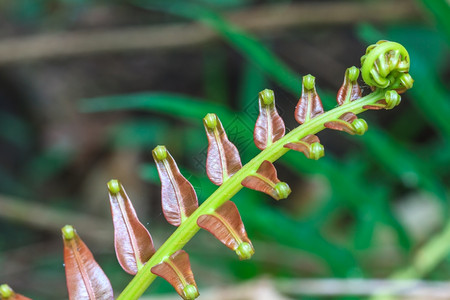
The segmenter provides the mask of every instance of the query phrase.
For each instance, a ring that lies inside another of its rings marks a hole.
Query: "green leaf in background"
[[[281,160],[286,166],[294,171],[301,173],[314,174],[323,174],[328,181],[336,198],[340,203],[339,207],[348,207],[357,217],[357,221],[356,228],[363,226],[369,236],[364,237],[365,241],[357,240],[355,242],[359,249],[369,247],[371,241],[369,233],[373,231],[367,223],[371,223],[374,227],[377,222],[385,223],[393,228],[396,232],[399,242],[403,248],[410,248],[410,242],[405,230],[394,217],[388,204],[388,200],[384,188],[380,183],[370,184],[364,180],[365,176],[360,176],[356,173],[349,173],[345,163],[337,162],[330,154],[318,161],[313,161],[298,157],[298,153],[291,152],[285,155]],[[359,232],[359,236],[365,236]],[[366,191],[372,191],[370,194]]]
[[[149,118],[142,119],[134,119],[130,121],[126,121],[118,124],[111,129],[109,134],[112,143],[115,148],[141,148],[150,149],[159,143],[165,140],[170,130],[168,124],[161,119],[156,118],[148,119]]]
[[[204,23],[216,31],[247,59],[265,72],[271,78],[277,82],[296,96],[299,96],[301,91],[301,76],[297,74],[283,62],[263,44],[252,36],[226,20],[219,14],[201,5],[195,3],[182,1],[172,1],[169,6],[166,1],[157,1],[133,0],[137,5],[148,9],[159,10],[199,21]],[[318,89],[325,108],[330,108],[335,106],[334,96],[319,89]]]
[[[53,177],[57,174],[69,166],[74,156],[73,150],[63,143],[60,144],[57,144],[45,149],[31,160],[27,165],[25,172],[25,175],[29,185],[33,185],[35,188],[40,186],[46,181]]]
[[[200,0],[199,2],[203,3],[207,5],[212,5],[216,7],[221,7],[225,8],[232,7],[237,7],[242,6],[246,4],[248,4],[253,0]]]
[[[420,151],[419,156],[428,156],[434,159],[430,162],[430,166],[434,171],[437,177],[449,180],[449,171],[448,167],[450,164],[450,151],[446,150],[450,148],[450,140],[446,140],[442,142],[440,141],[436,141],[430,142],[424,147]]]
[[[14,176],[1,167],[0,169],[0,188],[3,193],[11,195],[24,196],[29,196],[30,192],[30,187],[21,182],[20,178],[17,178],[17,176]]]
[[[262,235],[267,239],[278,243],[304,250],[314,255],[320,260],[325,261],[330,270],[335,276],[342,277],[348,276],[349,271],[355,268],[357,265],[353,256],[347,249],[336,245],[328,241],[323,235],[320,229],[314,224],[304,222],[300,222],[289,217],[285,213],[266,205],[261,205],[261,201],[260,197],[250,199],[245,195],[250,191],[242,190],[243,195],[238,197],[236,201],[238,207],[242,212],[253,210],[251,217],[246,217],[246,227],[249,231],[256,231]]]
[[[223,19],[220,15],[205,7],[195,3],[183,1],[172,1],[170,5],[163,1],[142,1],[136,0],[135,3],[143,7],[150,9],[157,9],[206,23],[209,26],[214,29],[237,49],[250,61],[257,65],[277,80],[285,87],[297,94],[299,93],[300,77],[293,72],[277,57],[261,43],[237,27]]]
[[[445,0],[418,0],[417,2],[421,3],[425,8],[427,8],[436,21],[438,26],[445,34],[448,42],[450,42],[450,17],[449,19],[450,11],[450,3]]]
[[[80,110],[83,112],[102,112],[118,110],[145,110],[173,116],[183,120],[192,122],[193,120],[200,123],[202,119],[207,113],[214,112],[223,120],[231,120],[234,116],[221,105],[205,102],[197,98],[169,93],[143,93],[122,95],[110,96],[87,99],[83,99],[80,104]]]
[[[447,205],[446,192],[444,186],[441,184],[439,179],[434,176],[433,171],[429,166],[430,157],[416,157],[414,153],[386,134],[372,127],[362,138],[364,138],[368,147],[367,151],[376,157],[376,160],[381,163],[384,167],[389,169],[391,173],[399,177],[404,184],[408,187],[413,188],[419,187],[430,192],[440,199],[443,209],[443,213],[447,214]]]
[[[24,150],[30,147],[31,137],[31,131],[26,122],[12,114],[0,111],[0,126],[3,130],[0,131],[0,139],[15,146],[19,150]]]
[[[245,63],[240,83],[239,96],[238,95],[239,103],[239,111],[243,112],[251,107],[258,107],[258,93],[263,90],[267,87],[267,81],[264,75],[259,68],[254,65],[255,64]],[[252,120],[254,123],[257,120]]]
[[[230,97],[230,91],[228,90],[226,53],[222,47],[213,46],[205,48],[204,61],[204,67],[203,74],[204,84],[205,98],[212,102],[216,103],[225,104]]]

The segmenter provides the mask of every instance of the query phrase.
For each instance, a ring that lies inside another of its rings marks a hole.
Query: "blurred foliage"
[[[276,261],[270,260],[270,250],[261,250],[264,259],[239,262],[223,248],[199,247],[198,240],[216,243],[202,234],[186,246],[193,259],[193,269],[214,267],[219,275],[231,281],[266,274],[283,277],[371,277],[386,276],[412,263],[416,249],[427,242],[431,234],[447,228],[450,170],[450,108],[448,83],[449,71],[450,16],[448,1],[417,1],[431,20],[375,26],[368,24],[357,24],[356,33],[364,46],[383,39],[401,42],[408,50],[412,60],[411,73],[415,80],[414,87],[404,95],[402,105],[391,112],[368,112],[364,116],[370,119],[385,114],[378,119],[369,120],[369,130],[364,136],[355,138],[333,131],[334,138],[323,132],[327,156],[318,161],[311,161],[296,153],[289,153],[277,163],[280,177],[291,183],[293,193],[287,201],[275,203],[264,195],[244,189],[233,198],[240,210],[250,238],[258,243],[289,253],[294,250],[310,267],[301,268],[303,262],[290,255],[278,255]],[[275,89],[275,96],[287,92],[296,97],[300,94],[300,75],[274,53],[270,46],[227,21],[221,14],[226,11],[256,4],[248,0],[158,1],[134,0],[136,7],[172,14],[175,22],[185,19],[200,21],[218,33],[227,44],[214,46],[204,65],[204,98],[157,91],[83,99],[79,109],[85,113],[121,111],[139,112],[129,118],[117,120],[104,138],[111,149],[136,149],[145,153],[158,144],[166,144],[182,168],[182,172],[195,186],[201,202],[216,189],[203,174],[207,143],[201,119],[212,111],[220,117],[230,138],[237,145],[244,163],[259,153],[251,140],[257,109],[257,92],[274,84],[280,87],[280,93]],[[15,152],[16,160],[27,157],[20,170],[8,159],[3,158],[6,168],[0,168],[0,190],[2,194],[30,197],[41,191],[51,179],[64,173],[72,166],[75,153],[63,145],[55,145],[26,155],[36,130],[29,122],[5,110],[0,116],[0,123],[5,130],[0,133],[4,156]],[[9,14],[25,23],[56,22],[67,17],[73,18],[84,9],[89,9],[93,1],[20,1],[0,4]],[[411,275],[448,280],[445,270],[449,267],[450,257],[444,238],[432,244],[438,261],[426,272]],[[226,47],[231,47],[244,58],[243,66],[232,83],[227,82]],[[102,257],[115,287],[123,286],[127,275],[117,275],[120,271],[111,256]],[[154,165],[144,160],[140,169],[141,178],[157,186],[159,181]],[[25,228],[14,228],[3,220],[1,234],[17,234],[30,243],[35,240]],[[335,91],[319,91],[326,108],[333,108]],[[161,280],[154,283],[151,292],[171,292],[171,288]],[[284,119],[292,118],[293,108],[278,103],[284,111]],[[238,85],[238,98],[230,102],[232,84]],[[435,212],[430,219],[422,219],[421,210]],[[59,264],[49,259],[42,273]],[[0,243],[0,250],[14,249],[14,244]],[[417,199],[421,200],[418,208],[408,210]],[[44,201],[54,205],[56,197]]]

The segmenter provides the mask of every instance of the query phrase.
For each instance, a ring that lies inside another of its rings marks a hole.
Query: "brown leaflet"
[[[253,255],[254,251],[253,247],[246,233],[243,223],[236,205],[232,201],[227,201],[213,213],[200,216],[197,220],[198,226],[208,231],[212,234],[225,245],[232,250],[236,252],[241,260],[248,259]]]
[[[275,142],[285,135],[285,127],[284,123],[282,119],[279,115],[276,109],[274,95],[272,90],[266,89],[259,93],[259,115],[256,122],[254,130],[254,141],[256,145],[260,150],[264,150],[268,146]]]
[[[379,100],[375,103],[376,104],[363,106],[364,109],[383,109],[383,108],[388,110],[393,109],[393,108],[401,103],[401,98],[397,90],[389,90],[385,92],[384,99]]]
[[[302,94],[296,107],[295,112],[295,118],[298,123],[302,124],[318,115],[322,114],[324,111],[321,100],[316,90],[315,85],[315,78],[311,75],[307,75],[303,77]]]
[[[184,299],[196,299],[199,295],[198,291],[191,268],[189,259],[189,255],[183,250],[179,250],[172,255],[161,263],[151,268],[151,272],[156,275],[162,277],[172,285],[180,296]]]
[[[341,115],[338,120],[327,122],[323,125],[327,128],[335,130],[344,131],[352,135],[356,134],[354,126],[352,125],[353,121],[357,119],[357,117],[354,113],[348,112]]]
[[[190,183],[180,172],[173,158],[164,146],[157,146],[152,152],[158,171],[161,182],[161,192],[162,210],[167,221],[174,226],[178,226],[194,212],[198,206],[197,196],[192,185]]]
[[[367,123],[364,119],[360,119],[353,113],[349,112],[344,114],[337,119],[333,121],[327,122],[324,125],[325,127],[336,130],[344,131],[352,135],[356,134],[359,135],[363,135],[368,129]]]
[[[97,263],[90,251],[74,230],[72,226],[68,225],[62,228],[64,247],[64,259],[66,278],[69,295],[69,300],[113,300],[113,291],[110,283],[104,272]]]
[[[355,67],[347,69],[344,77],[344,81],[342,85],[337,94],[337,104],[342,105],[354,101],[362,97],[361,90],[357,81],[359,74],[359,70]]]
[[[378,110],[385,109],[387,104],[386,105],[386,101],[383,99],[378,101],[377,100],[376,104],[371,105],[367,105],[363,106],[363,109]]]
[[[305,156],[310,159],[316,159],[316,160],[323,156],[324,152],[323,147],[320,143],[320,142],[319,138],[315,135],[307,135],[299,141],[286,144],[284,147],[287,148],[300,152],[304,153]]]
[[[26,297],[20,294],[14,292],[9,285],[5,284],[1,284],[3,285],[0,285],[0,298],[3,300],[31,300],[31,298]]]
[[[8,300],[31,300],[31,298],[26,297],[20,294],[16,294],[11,298],[5,298]]]
[[[242,167],[238,150],[228,139],[227,136],[219,119],[215,114],[207,114],[203,120],[209,144],[207,156],[206,167],[207,174],[210,180],[216,185],[220,185],[239,170]]]
[[[15,293],[14,296],[13,296],[9,298],[5,298],[5,300],[31,300],[31,298],[26,297],[20,294]]]
[[[110,180],[108,184],[109,197],[114,228],[114,242],[117,259],[124,270],[131,275],[135,275],[138,271],[150,258],[154,254],[155,250],[151,236],[143,224],[139,221],[134,208],[123,187],[118,180]]]
[[[245,187],[265,193],[270,196],[276,200],[285,199],[291,192],[289,187],[286,183],[282,182],[277,178],[277,172],[273,164],[269,161],[265,160],[258,169],[256,173],[248,176],[240,183]]]

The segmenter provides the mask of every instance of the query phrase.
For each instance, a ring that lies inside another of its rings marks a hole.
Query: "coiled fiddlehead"
[[[361,57],[361,70],[363,81],[374,89],[378,88],[391,90],[395,90],[400,93],[401,93],[412,87],[414,81],[409,73],[410,65],[410,60],[408,52],[401,44],[383,40],[369,46],[366,51],[365,55]]]

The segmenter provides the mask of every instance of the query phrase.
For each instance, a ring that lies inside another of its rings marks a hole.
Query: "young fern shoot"
[[[187,253],[181,249],[201,228],[207,230],[226,246],[237,253],[239,259],[248,259],[256,252],[246,232],[236,205],[230,201],[237,192],[244,187],[263,192],[278,200],[287,198],[291,191],[288,184],[279,180],[273,163],[291,149],[303,153],[307,158],[316,160],[324,156],[324,148],[316,134],[326,128],[343,131],[358,135],[364,134],[368,128],[367,123],[356,115],[369,109],[391,109],[399,104],[401,99],[399,94],[412,87],[413,80],[409,73],[409,55],[403,46],[395,42],[381,41],[368,47],[366,53],[361,59],[362,68],[351,67],[346,70],[343,83],[337,94],[337,107],[325,113],[315,86],[315,78],[311,75],[304,76],[302,82],[302,93],[294,112],[295,119],[301,125],[285,135],[285,125],[276,110],[274,92],[267,89],[259,93],[259,112],[254,131],[254,140],[256,147],[263,151],[243,166],[236,146],[230,142],[218,117],[212,113],[206,115],[203,121],[209,144],[206,163],[206,172],[210,180],[220,187],[199,207],[197,197],[191,184],[180,172],[173,158],[164,146],[158,146],[152,151],[161,181],[161,198],[164,215],[169,223],[179,227],[156,252],[150,234],[140,222],[121,184],[115,179],[108,183],[115,233],[116,252],[119,262],[126,272],[136,275],[116,299],[125,300],[139,299],[157,276],[163,277],[171,284],[183,299],[195,299],[199,294]],[[110,283],[84,244],[70,225],[62,228],[65,248],[67,281],[70,299],[114,299]],[[358,81],[360,70],[365,83],[371,87],[372,93],[362,97]],[[1,286],[2,299],[23,299],[4,297],[6,288]]]
[[[351,134],[363,134],[368,128],[367,123],[356,115],[368,109],[390,109],[401,103],[399,94],[412,87],[413,80],[409,74],[409,56],[403,46],[395,42],[381,41],[376,44],[369,46],[361,61],[363,78],[371,87],[372,93],[362,98],[358,83],[359,71],[355,66],[346,70],[343,84],[338,93],[337,100],[339,106],[325,113],[315,87],[315,78],[310,75],[303,77],[302,94],[295,110],[295,118],[301,125],[286,135],[283,122],[276,111],[273,92],[269,90],[262,91],[259,95],[260,114],[256,122],[254,137],[256,146],[263,151],[242,167],[237,149],[228,139],[218,117],[214,114],[209,114],[203,119],[209,143],[207,161],[207,174],[211,181],[220,187],[199,207],[191,215],[158,250],[124,290],[118,299],[137,299],[147,288],[155,278],[145,271],[166,260],[168,256],[180,250],[201,227],[209,231],[232,250],[236,251],[241,259],[250,257],[255,250],[248,239],[238,213],[230,200],[243,186],[267,193],[276,199],[286,198],[290,192],[289,185],[278,180],[273,162],[291,149],[304,153],[307,158],[318,159],[324,155],[324,149],[315,133],[327,128],[346,131]]]

